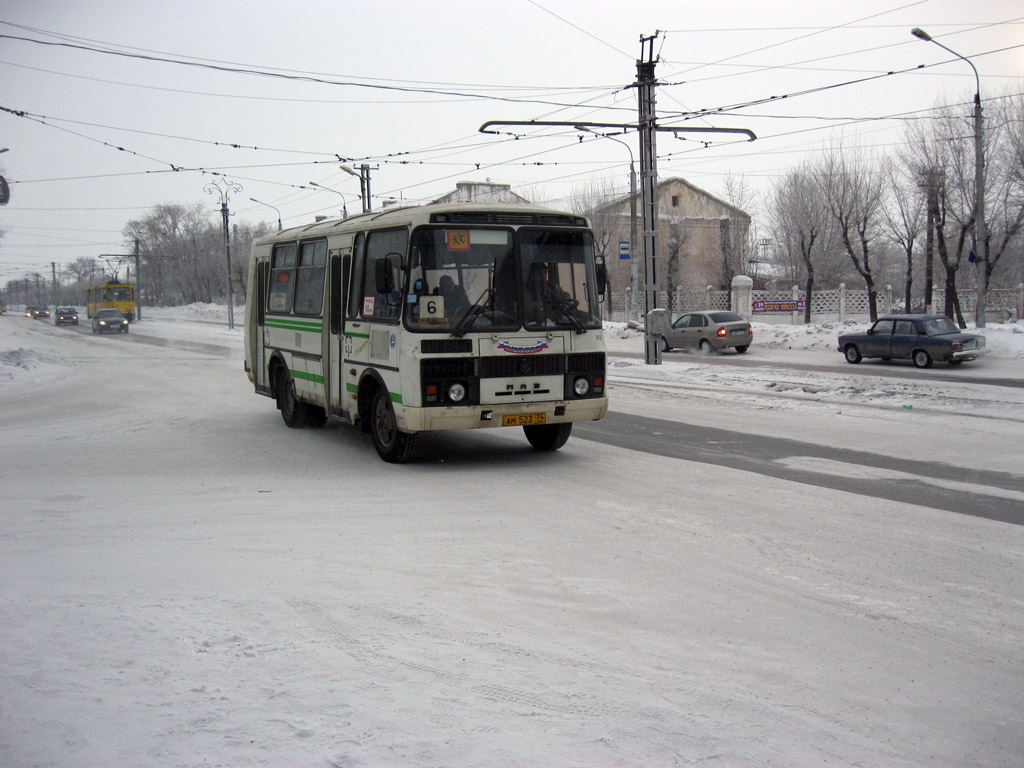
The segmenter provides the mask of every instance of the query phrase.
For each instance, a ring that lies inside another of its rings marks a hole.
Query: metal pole
[[[280,211],[277,207],[271,205],[250,197],[249,199],[253,202],[274,209],[277,213],[278,218],[279,232],[282,231],[282,221]]]
[[[230,182],[225,179],[223,187],[219,181],[207,184],[203,189],[209,194],[218,193],[221,201],[222,226],[224,234],[227,274],[228,328],[234,329],[233,310],[233,297],[232,274],[230,247],[229,213],[228,202],[231,193],[241,191],[242,186],[234,182]]]
[[[985,190],[983,136],[983,119],[980,92],[980,77],[976,67],[970,59],[934,39],[926,32],[918,27],[911,30],[913,36],[926,41],[932,42],[970,65],[976,78],[976,91],[974,99],[975,184],[976,188],[975,208],[976,220],[975,224],[976,246],[976,263],[978,274],[976,313],[976,327],[983,328],[986,324],[985,309],[987,285],[988,246],[984,199]]]
[[[661,364],[661,349],[650,327],[649,314],[657,305],[657,291],[656,254],[658,230],[656,146],[655,84],[653,46],[654,37],[641,38],[641,44],[650,43],[650,50],[647,60],[637,60],[637,71],[641,159],[641,188],[644,268],[645,360],[646,364]]]
[[[138,238],[134,238],[134,254],[136,269],[136,320],[142,320],[142,306],[141,283],[140,256],[140,242]]]
[[[976,214],[978,289],[976,311],[976,327],[983,329],[986,325],[986,305],[988,258],[988,240],[985,216],[985,201],[984,197],[985,183],[984,174],[983,121],[979,79],[974,108],[975,136]]]
[[[634,321],[638,321],[638,283],[639,267],[636,255],[637,231],[637,178],[634,164],[631,158],[630,167],[630,261],[631,283],[631,305],[630,309],[631,317]]]

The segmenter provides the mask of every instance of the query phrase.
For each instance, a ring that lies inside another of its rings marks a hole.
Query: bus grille
[[[472,341],[469,339],[427,339],[422,341],[421,345],[421,349],[424,354],[468,353],[472,353]]]
[[[521,376],[563,375],[566,371],[565,355],[533,355],[529,356],[515,356],[485,357],[481,358],[480,378],[503,378]]]
[[[568,374],[602,372],[604,372],[605,366],[605,354],[598,352],[578,354],[568,356]]]
[[[434,358],[421,360],[421,371],[423,379],[434,378],[469,377],[474,376],[476,371],[476,358]]]

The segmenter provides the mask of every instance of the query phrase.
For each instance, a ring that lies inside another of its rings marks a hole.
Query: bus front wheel
[[[377,392],[373,402],[371,417],[371,431],[375,448],[382,459],[386,462],[400,464],[406,462],[412,454],[415,444],[415,434],[406,433],[399,430],[397,424],[389,393],[385,389]]]
[[[294,382],[284,367],[280,367],[277,372],[275,389],[277,405],[286,425],[291,428],[301,428],[306,426],[308,416],[307,405],[296,398],[294,387]]]
[[[565,445],[571,433],[573,423],[566,423],[526,426],[523,429],[528,440],[535,449],[543,451],[554,451]]]

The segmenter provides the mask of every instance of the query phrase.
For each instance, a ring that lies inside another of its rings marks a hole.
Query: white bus
[[[322,426],[328,418],[362,426],[385,461],[401,464],[411,456],[417,434],[426,431],[522,426],[529,443],[539,450],[557,450],[568,440],[573,422],[604,418],[608,405],[605,383],[606,356],[600,311],[605,272],[595,255],[592,235],[586,218],[544,208],[514,205],[461,203],[400,207],[288,229],[254,242],[250,264],[245,337],[245,369],[258,394],[274,398],[287,426]]]

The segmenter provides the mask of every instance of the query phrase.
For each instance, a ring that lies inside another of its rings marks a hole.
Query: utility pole
[[[657,125],[655,109],[655,82],[654,71],[656,61],[653,51],[653,42],[658,36],[657,32],[654,36],[641,38],[641,43],[650,45],[646,59],[637,60],[639,116],[638,123],[599,123],[595,122],[534,120],[530,121],[487,121],[477,130],[482,133],[499,134],[492,126],[570,126],[580,130],[599,128],[614,128],[622,131],[635,130],[640,133],[641,153],[641,197],[643,237],[645,313],[656,307],[657,289],[655,262],[658,227],[658,212],[656,196],[657,172],[655,137],[657,132],[686,133],[732,133],[746,135],[751,142],[757,138],[750,129],[706,127],[664,127]],[[645,338],[645,363],[661,364],[661,349],[648,328]],[[635,190],[631,190],[632,205],[635,205]],[[636,234],[631,233],[634,243]]]
[[[56,266],[55,262],[51,262],[52,275],[53,285],[53,301],[54,309],[56,309],[58,302],[58,294],[57,281]]]
[[[370,175],[371,168],[368,164],[364,163],[359,166],[358,172],[343,164],[339,167],[348,174],[358,177],[360,181],[360,193],[362,204],[362,212],[367,213],[371,212],[372,206],[371,202]]]
[[[138,238],[134,238],[134,254],[136,270],[136,319],[142,319],[141,273],[140,268],[140,242]]]
[[[234,329],[233,312],[233,295],[230,244],[229,213],[228,202],[231,193],[242,191],[242,185],[223,179],[223,186],[219,178],[218,181],[207,184],[204,189],[207,193],[219,195],[221,203],[222,229],[223,228],[226,259],[227,273],[228,329]]]
[[[641,59],[637,60],[638,118],[640,141],[640,176],[642,207],[641,213],[642,225],[644,275],[644,318],[657,306],[657,279],[656,260],[657,238],[659,224],[656,193],[657,185],[656,127],[655,98],[655,60],[653,50],[653,43],[658,33],[650,37],[641,37]],[[657,365],[661,363],[661,350],[648,321],[645,325],[645,363]],[[647,58],[643,58],[645,45],[648,49]]]
[[[980,95],[980,76],[976,67],[971,60],[931,37],[928,33],[919,28],[913,28],[911,34],[916,37],[935,44],[969,64],[976,78],[976,92],[974,98],[974,139],[975,161],[975,225],[977,280],[976,327],[981,328],[986,327],[986,306],[988,267],[988,236],[985,215],[985,176],[983,122],[982,105]]]

